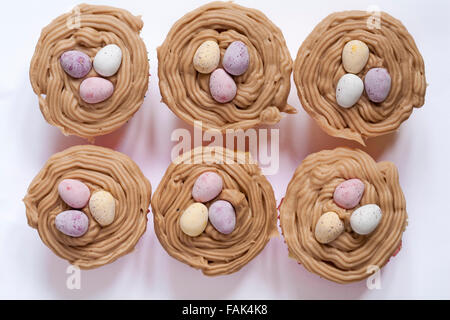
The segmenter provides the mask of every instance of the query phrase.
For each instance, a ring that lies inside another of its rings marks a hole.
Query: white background
[[[146,232],[133,252],[111,264],[95,270],[82,272],[82,290],[69,291],[65,286],[67,262],[54,255],[41,241],[36,230],[28,227],[22,199],[30,182],[51,155],[70,146],[86,143],[82,139],[64,136],[55,128],[47,124],[39,111],[37,98],[32,91],[28,75],[29,64],[41,29],[54,18],[72,8],[77,1],[14,1],[2,2],[0,13],[1,34],[0,67],[0,134],[2,138],[0,182],[0,298],[127,299],[339,299],[450,298],[450,208],[449,175],[450,75],[449,61],[450,1],[434,1],[237,1],[240,4],[261,9],[283,32],[291,54],[295,60],[298,48],[317,23],[331,12],[352,9],[364,10],[372,3],[401,20],[413,36],[424,58],[428,85],[425,106],[415,111],[399,132],[369,141],[366,151],[377,160],[391,160],[397,164],[409,214],[409,225],[403,239],[403,249],[382,271],[382,290],[368,290],[364,282],[347,285],[335,284],[308,272],[287,256],[287,249],[281,238],[271,240],[265,250],[238,273],[228,276],[210,278],[168,256],[159,243],[154,233],[151,213]],[[161,102],[157,79],[156,49],[163,41],[173,23],[183,15],[206,1],[92,1],[124,8],[137,15],[142,15],[145,23],[142,35],[148,48],[152,75],[148,95],[141,109],[129,123],[114,133],[96,140],[96,144],[122,151],[136,161],[156,189],[170,161],[170,151],[174,144],[170,140],[170,133],[178,127],[188,128]],[[302,109],[293,85],[288,102],[299,110],[299,114],[283,119],[276,128],[280,128],[281,164],[279,174],[268,177],[273,185],[277,200],[281,199],[296,167],[310,153],[339,146],[359,147],[357,144],[327,136]]]

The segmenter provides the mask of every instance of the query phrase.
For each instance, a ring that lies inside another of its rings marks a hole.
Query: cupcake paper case
[[[366,153],[358,149],[338,148],[334,150],[322,151],[308,156],[297,169],[287,189],[285,198],[280,208],[280,222],[285,241],[289,250],[289,256],[299,262],[309,271],[329,280],[339,283],[348,283],[362,280],[371,275],[373,265],[381,269],[397,251],[401,245],[402,235],[407,225],[406,202],[400,186],[397,168],[390,162],[376,162]],[[348,179],[359,179],[364,185],[364,192],[357,205],[350,209],[344,209],[336,203],[336,188]],[[365,205],[377,205],[381,209],[382,215],[375,230],[366,235],[357,234],[353,229],[358,221],[352,221],[352,216]],[[321,217],[330,212],[335,212],[343,228],[335,240],[325,244],[318,241],[316,229]]]
[[[73,11],[59,16],[43,29],[32,59],[30,69],[30,79],[34,92],[38,95],[40,109],[47,122],[57,127],[66,135],[76,135],[91,140],[98,136],[107,134],[119,128],[135,114],[141,106],[148,88],[149,74],[149,66],[146,47],[139,34],[143,26],[143,22],[140,17],[133,16],[126,10],[105,6],[81,4],[75,7]],[[100,76],[93,67],[88,74],[80,78],[75,78],[66,73],[60,62],[62,55],[66,52],[75,50],[87,56],[87,60],[93,60],[97,53],[107,45],[117,45],[121,51],[121,61],[120,68],[113,76]],[[107,83],[109,91],[113,88],[112,96],[98,103],[87,103],[80,95],[80,86],[87,78],[96,77],[101,78],[96,82]]]
[[[106,148],[94,146],[75,146],[52,156],[32,182],[24,199],[28,224],[37,230],[42,241],[58,256],[83,269],[93,269],[112,262],[118,258],[132,251],[138,241],[145,231],[147,224],[147,214],[150,202],[151,192],[151,186],[137,165],[126,155]],[[113,221],[106,226],[101,225],[102,220],[97,221],[92,211],[93,207],[92,201],[77,210],[80,215],[88,218],[88,228],[83,236],[73,237],[63,233],[58,227],[58,215],[72,208],[61,197],[59,187],[62,181],[67,179],[72,179],[84,184],[89,188],[91,200],[98,191],[110,193],[114,202],[115,214]]]

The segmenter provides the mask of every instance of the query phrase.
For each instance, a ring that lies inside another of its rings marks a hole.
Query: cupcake
[[[407,225],[406,203],[399,182],[397,169],[393,163],[389,162],[376,163],[370,156],[361,150],[344,148],[338,148],[330,151],[322,151],[308,156],[297,169],[287,189],[285,197],[280,208],[280,221],[282,230],[289,252],[289,256],[304,266],[307,270],[331,281],[343,284],[362,280],[370,276],[374,271],[382,268],[392,256],[397,254],[401,247],[402,235]]]
[[[158,51],[158,65],[159,85],[163,102],[179,117],[190,124],[200,122],[204,130],[214,129],[224,132],[228,129],[245,129],[262,124],[274,124],[279,122],[283,113],[296,113],[295,109],[286,103],[290,90],[290,77],[292,69],[292,61],[281,31],[260,11],[243,7],[230,2],[212,2],[187,14],[175,23]]]
[[[424,63],[413,39],[401,22],[384,12],[375,17],[364,11],[346,11],[331,14],[318,24],[300,47],[294,66],[294,78],[302,105],[306,111],[319,125],[324,131],[333,136],[357,141],[364,146],[366,139],[386,134],[397,130],[403,121],[408,119],[414,108],[420,108],[424,103],[426,85]]]
[[[74,8],[72,12],[61,15],[43,29],[30,65],[30,78],[32,87],[39,99],[39,105],[42,113],[47,122],[57,127],[66,135],[75,135],[91,140],[98,136],[107,134],[117,129],[130,119],[138,110],[142,104],[148,88],[149,68],[146,47],[139,34],[143,26],[142,18],[131,15],[128,11],[111,7],[82,4]]]
[[[37,230],[43,242],[58,256],[83,269],[93,269],[107,264],[132,251],[138,241],[146,230],[148,209],[150,204],[151,186],[137,165],[126,155],[106,148],[94,146],[75,146],[52,156],[31,183],[24,199],[28,224]]]
[[[170,256],[194,268],[199,269],[207,276],[213,276],[230,274],[238,271],[261,252],[271,238],[278,235],[276,203],[271,185],[261,173],[260,168],[251,159],[248,153],[235,152],[219,147],[200,147],[178,157],[168,168],[152,199],[155,232],[161,244]]]

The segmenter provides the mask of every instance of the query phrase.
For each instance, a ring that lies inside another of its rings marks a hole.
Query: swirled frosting
[[[148,208],[150,203],[151,191],[151,186],[138,167],[128,156],[112,150],[96,146],[75,146],[52,156],[32,182],[24,199],[28,223],[32,227],[37,229],[42,240],[54,253],[83,269],[92,269],[112,262],[118,258],[132,251],[138,241],[146,229]],[[89,217],[89,229],[81,238],[74,238],[66,235],[57,230],[55,224],[55,218],[59,213],[70,209],[58,195],[58,184],[65,179],[75,179],[83,182],[88,186],[92,194],[100,189],[110,192],[116,201],[115,221],[107,227],[101,227],[91,215],[88,206],[81,210]]]
[[[239,270],[263,250],[272,236],[278,236],[276,204],[273,191],[270,184],[262,174],[258,165],[251,162],[248,154],[240,152],[235,153],[225,148],[198,148],[179,157],[175,162],[170,165],[152,199],[155,232],[161,244],[169,254],[176,259],[202,271],[205,275],[212,276],[230,274]],[[203,173],[209,171],[217,172],[223,179],[224,186],[222,192],[217,198],[205,204],[209,207],[214,201],[219,199],[228,201],[234,206],[236,213],[236,229],[228,236],[219,232],[209,222],[204,233],[197,237],[191,237],[183,233],[179,225],[179,220],[184,210],[194,202],[192,195],[192,188],[197,178]]]
[[[81,4],[70,13],[63,14],[51,22],[48,26],[43,29],[31,62],[30,73],[30,79],[34,91],[38,96],[41,111],[47,122],[58,127],[66,135],[75,135],[92,140],[94,136],[104,135],[113,131],[121,126],[132,117],[142,104],[148,87],[149,71],[149,66],[145,44],[138,35],[144,24],[140,17],[136,17],[124,10],[106,6],[100,6]],[[93,59],[98,51],[108,44],[116,44],[121,48],[123,57],[120,69],[115,75],[107,78],[114,86],[114,94],[108,99],[98,104],[89,104],[80,99],[79,88],[81,83],[86,77],[99,76],[93,68],[85,78],[79,79],[72,78],[64,72],[59,60],[63,53],[70,50],[78,50],[83,52]]]
[[[383,162],[377,163],[367,154],[361,150],[344,148],[338,148],[331,151],[324,151],[308,156],[297,169],[287,189],[286,195],[280,209],[280,218],[282,231],[289,250],[290,256],[299,262],[308,270],[336,283],[347,283],[361,280],[369,276],[373,270],[373,266],[380,268],[384,266],[399,247],[401,243],[402,236],[407,224],[406,203],[399,182],[398,172],[394,164],[390,162]],[[359,235],[351,230],[350,219],[352,212],[361,206],[367,204],[377,204],[382,210],[382,219],[376,230],[370,234],[365,236]],[[359,178],[365,185],[365,191],[360,203],[355,209],[349,210],[344,209],[335,204],[333,200],[333,194],[336,187],[344,181],[353,178]],[[322,244],[317,241],[314,234],[315,227],[321,215],[329,211],[336,212],[345,225],[345,231],[335,240],[328,244]]]
[[[159,85],[163,101],[180,118],[191,124],[195,121],[202,121],[204,129],[218,129],[223,132],[227,129],[246,129],[262,123],[274,124],[282,120],[281,112],[296,113],[295,109],[286,103],[290,90],[290,77],[292,69],[292,61],[281,31],[260,11],[243,7],[230,2],[212,2],[187,14],[174,24],[162,46],[158,48],[158,64]],[[234,41],[242,41],[247,45],[250,57],[249,69],[242,76],[234,77],[237,87],[237,95],[230,103],[220,104],[213,99],[209,91],[209,74],[200,74],[194,69],[193,58],[198,47],[206,40],[217,41],[221,51],[221,62],[228,46]]]
[[[318,24],[300,47],[294,66],[294,78],[300,99],[303,107],[329,135],[357,141],[364,145],[365,139],[385,134],[396,130],[402,122],[408,119],[414,108],[420,108],[424,103],[426,85],[424,63],[413,39],[401,22],[384,12],[380,13],[380,19],[381,27],[370,29],[370,13],[363,11],[346,11],[331,14]],[[369,60],[358,76],[362,79],[369,69],[379,67],[386,68],[391,75],[392,83],[390,93],[384,102],[376,104],[370,101],[364,92],[359,101],[351,108],[346,109],[339,106],[336,101],[336,87],[339,79],[346,73],[343,67],[341,57],[344,46],[349,40],[360,40],[366,43],[370,50]]]

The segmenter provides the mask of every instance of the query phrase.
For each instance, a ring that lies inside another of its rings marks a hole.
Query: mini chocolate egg
[[[382,68],[371,68],[367,73],[364,79],[365,90],[369,99],[374,102],[377,103],[383,102],[387,97],[390,91],[391,87],[391,78],[389,73],[386,69]]]
[[[365,235],[369,234],[375,230],[379,223],[382,217],[382,213],[381,209],[378,205],[374,204],[370,204],[362,206],[353,212],[350,218],[350,223],[353,231],[361,235]]]
[[[342,208],[347,209],[351,209],[357,206],[362,198],[365,188],[364,184],[361,180],[357,179],[349,179],[339,184],[336,188],[334,192],[333,198],[336,204]]]
[[[327,212],[320,217],[316,225],[315,230],[315,237],[318,242],[324,244],[330,243],[336,239],[341,235],[344,230],[344,224],[337,214],[334,212]]]
[[[349,108],[353,106],[359,100],[364,89],[363,81],[357,76],[349,73],[342,76],[338,82],[336,89],[336,98],[338,105],[345,108]]]
[[[235,41],[230,44],[226,50],[224,55],[222,64],[224,68],[229,74],[237,76],[241,75],[246,72],[249,66],[249,53],[246,44],[241,41]]]
[[[218,68],[211,75],[209,85],[211,94],[214,99],[215,100],[220,103],[227,103],[233,100],[236,95],[237,91],[237,87],[235,82],[231,76],[222,69]]]
[[[78,209],[85,207],[89,200],[90,196],[90,191],[87,185],[77,180],[71,179],[64,179],[59,183],[58,188],[58,192],[63,201],[69,206],[73,208]]]
[[[86,76],[90,71],[92,67],[92,63],[90,57],[86,54],[80,51],[74,50],[70,50],[72,51],[67,51],[62,54],[60,58],[60,62],[63,69],[67,74],[74,78],[82,78]]]
[[[96,72],[101,76],[108,77],[112,76],[117,73],[121,65],[122,59],[122,51],[118,45],[111,44],[104,47],[98,51],[94,59],[93,65]]]
[[[220,49],[218,44],[214,41],[209,40],[202,43],[196,51],[193,59],[193,63],[194,67],[199,73],[206,74],[210,73],[216,69],[219,64],[220,60]]]
[[[94,193],[91,197],[89,201],[89,208],[92,216],[102,227],[110,225],[114,221],[115,215],[115,200],[113,196],[107,191],[102,190]]]
[[[207,202],[214,199],[221,193],[223,186],[223,182],[222,178],[218,173],[212,172],[206,172],[200,175],[195,182],[192,191],[192,195],[195,201],[200,202]]]
[[[99,103],[108,99],[113,94],[114,88],[113,84],[108,80],[103,78],[97,77],[91,77],[86,79],[81,83],[80,88],[80,96],[82,100],[90,104]]]
[[[204,204],[200,203],[194,203],[185,210],[181,216],[180,221],[180,227],[183,232],[187,235],[192,237],[196,237],[200,235],[205,229],[207,225],[208,219],[208,208]]]
[[[218,200],[211,205],[209,209],[209,220],[216,230],[223,234],[228,234],[232,233],[235,228],[236,222],[236,215],[234,207],[232,206],[230,202],[222,200]]]
[[[73,237],[80,237],[84,235],[88,230],[89,220],[87,216],[81,211],[73,210],[70,210],[59,213],[56,217],[55,220],[55,227],[61,232],[66,235]]]
[[[346,71],[347,72],[355,74],[359,73],[364,68],[367,63],[369,56],[369,49],[367,45],[363,42],[358,40],[352,40],[347,42],[343,49],[342,56],[342,60],[343,66]]]

